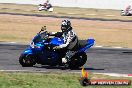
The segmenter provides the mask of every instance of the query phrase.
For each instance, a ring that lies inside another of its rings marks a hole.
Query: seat
[[[79,49],[82,48],[88,44],[87,40],[79,40],[78,43]]]

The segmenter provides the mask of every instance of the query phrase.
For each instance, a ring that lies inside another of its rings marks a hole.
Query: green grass
[[[77,8],[71,7],[73,8],[69,7],[54,7],[54,11],[53,12],[39,11],[38,12],[38,8],[37,5],[25,5],[9,4],[0,4],[0,12],[6,12],[17,13],[30,14],[34,14],[49,15],[62,16],[77,17],[93,18],[100,18],[109,19],[128,20],[132,20],[132,18],[130,17],[125,16],[121,16],[120,13],[122,11],[118,10],[102,9],[95,9],[89,8],[91,9],[85,8]],[[96,15],[88,15],[90,14],[98,14]],[[107,15],[115,15],[113,16],[105,16]],[[72,14],[73,12],[75,14]],[[71,14],[69,14],[70,12]]]
[[[0,72],[0,88],[83,88],[80,84],[78,79],[80,78],[80,74],[70,73],[10,73]],[[131,88],[132,86],[88,86],[88,88]],[[110,78],[110,76],[98,75],[97,75],[90,73],[90,78],[92,78],[96,76],[96,78],[101,78],[105,79]],[[129,78],[131,81],[132,79],[131,77],[131,79]],[[113,77],[114,79],[116,78],[114,77]]]

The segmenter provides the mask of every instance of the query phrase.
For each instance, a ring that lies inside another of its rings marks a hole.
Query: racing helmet
[[[63,20],[61,24],[61,28],[62,32],[64,32],[68,31],[71,27],[71,22],[68,20]]]

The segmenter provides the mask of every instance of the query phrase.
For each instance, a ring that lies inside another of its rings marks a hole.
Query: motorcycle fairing
[[[94,45],[94,41],[96,40],[93,39],[88,39],[87,42],[87,44],[77,52],[83,52],[88,49],[92,46]]]
[[[28,48],[24,50],[22,54],[33,54],[32,50],[31,50],[29,46]]]
[[[61,38],[55,37],[51,39],[50,44],[53,45],[58,46],[62,44],[63,44],[63,39]]]

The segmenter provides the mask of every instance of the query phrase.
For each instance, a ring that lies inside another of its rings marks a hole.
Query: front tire
[[[77,69],[85,64],[87,60],[87,56],[85,52],[81,53],[78,53],[76,54],[72,57],[70,62],[69,63],[69,68],[72,69]]]
[[[27,55],[21,55],[19,59],[19,63],[23,66],[21,67],[31,67],[36,64],[36,59],[34,55],[30,54],[25,54]]]

